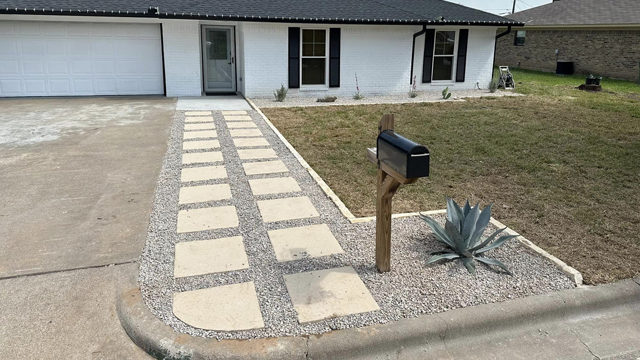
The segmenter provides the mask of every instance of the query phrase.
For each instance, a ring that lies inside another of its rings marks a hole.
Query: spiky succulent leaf
[[[456,227],[458,232],[461,231],[464,220],[464,216],[461,209],[455,201],[451,198],[447,198],[447,219],[453,223]]]
[[[504,242],[508,240],[516,237],[520,235],[506,235],[499,238],[499,239],[487,246],[475,251],[475,254],[481,254],[493,249],[494,249],[504,244]]]
[[[465,267],[471,274],[475,274],[476,271],[474,261],[473,263],[473,258],[465,257],[460,258],[462,259],[463,264]]]
[[[469,247],[473,247],[477,245],[489,222],[491,217],[491,208],[493,204],[489,204],[488,206],[484,208],[480,214],[476,223],[476,228],[469,241]]]
[[[453,249],[457,248],[456,247],[455,242],[451,239],[449,237],[445,230],[434,220],[431,218],[423,215],[419,215],[430,227],[433,231],[436,237],[436,239]]]
[[[464,206],[463,211],[463,215],[466,217],[471,209],[470,204],[468,199],[467,199]]]
[[[501,262],[495,259],[479,256],[474,258],[479,261],[488,265],[493,265],[497,266],[501,268],[510,275],[514,274]]]
[[[450,260],[460,258],[459,254],[448,252],[450,253],[438,254],[440,255],[435,255],[428,259],[427,264],[429,264],[442,260]]]
[[[461,253],[463,252],[465,248],[464,245],[464,241],[461,236],[461,235],[453,223],[448,220],[446,220],[445,225],[445,230],[449,236],[449,238],[453,240],[455,247],[452,249],[456,251],[456,252]]]
[[[464,220],[462,231],[462,236],[465,241],[465,247],[468,247],[471,235],[475,232],[476,226],[477,221],[479,216],[479,204],[476,204],[476,206],[472,207],[468,214]]]
[[[506,226],[505,228],[499,229],[497,230],[488,237],[481,243],[470,249],[471,252],[473,253],[477,250],[486,246],[487,245],[496,238],[499,234],[505,230],[506,230]]]

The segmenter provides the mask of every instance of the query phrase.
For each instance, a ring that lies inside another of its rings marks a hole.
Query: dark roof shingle
[[[562,25],[640,25],[640,0],[560,0],[551,3],[512,14],[506,17],[522,22],[527,26]]]
[[[120,0],[0,0],[0,13],[24,13],[93,15],[108,16],[149,16],[171,18],[189,18],[290,22],[345,23],[421,24],[513,25],[517,25],[516,21],[441,0],[260,0],[132,0],[128,1]],[[154,15],[146,13],[150,7],[158,7],[160,14]]]

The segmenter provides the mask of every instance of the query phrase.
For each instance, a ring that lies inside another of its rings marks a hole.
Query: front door
[[[210,26],[203,26],[202,31],[203,50],[204,88],[206,93],[215,92],[235,92],[236,90],[234,32],[232,27]]]

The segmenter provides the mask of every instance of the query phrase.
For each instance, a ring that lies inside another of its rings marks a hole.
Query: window
[[[525,43],[526,31],[522,30],[518,30],[515,35],[514,44],[516,46],[524,46]]]
[[[301,64],[301,85],[326,85],[327,46],[327,31],[314,29],[302,29]]]
[[[454,63],[455,55],[456,31],[436,31],[435,36],[435,41],[433,61],[432,80],[435,81],[451,81],[453,78]]]

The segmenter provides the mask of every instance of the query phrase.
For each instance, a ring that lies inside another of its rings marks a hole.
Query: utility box
[[[416,143],[402,136],[397,134],[392,130],[385,130],[380,133],[377,139],[377,158],[380,163],[389,167],[403,177],[409,179],[429,176],[429,150],[424,146]]]

